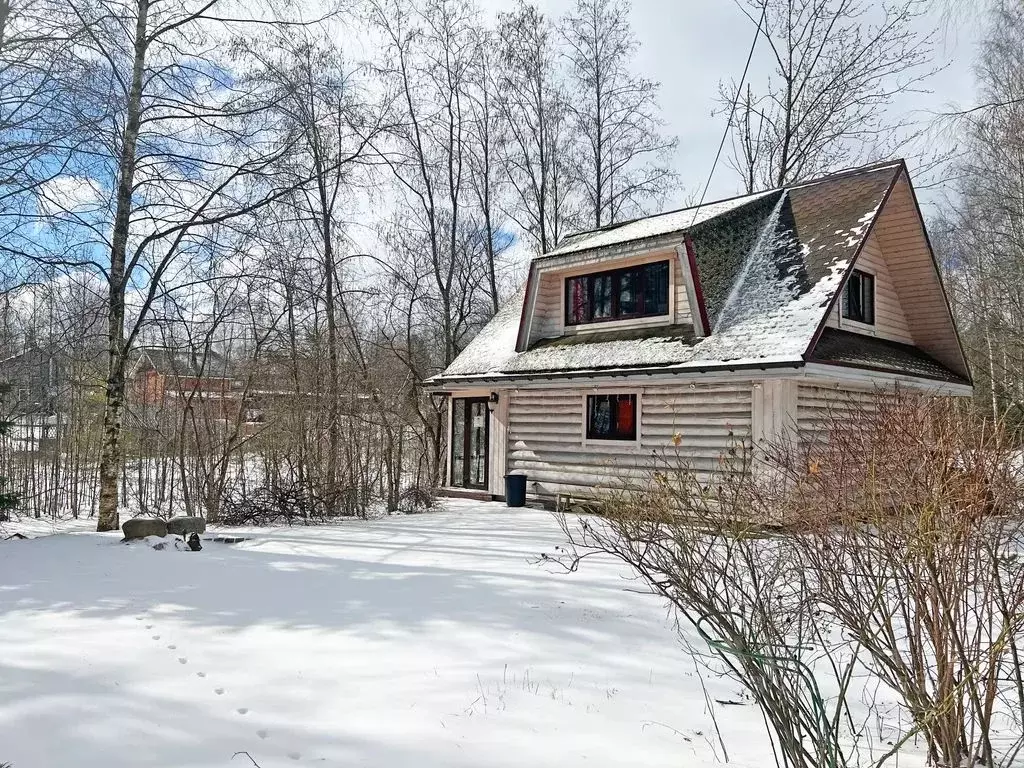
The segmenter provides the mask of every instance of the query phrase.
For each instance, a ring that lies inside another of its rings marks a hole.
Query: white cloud
[[[45,183],[40,190],[40,209],[43,214],[53,216],[69,212],[78,212],[95,207],[104,198],[104,192],[98,182],[87,177],[73,176],[66,175],[53,178]]]

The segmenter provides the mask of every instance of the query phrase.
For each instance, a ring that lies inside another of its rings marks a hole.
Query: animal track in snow
[[[261,729],[256,732],[257,736],[261,739],[267,739],[270,735],[268,729]]]
[[[185,657],[178,657],[178,662],[183,665],[188,663],[188,659]]]
[[[296,761],[301,759],[301,753],[297,751],[293,751],[286,754],[291,759]]]
[[[160,639],[160,635],[153,635],[152,638],[154,641],[158,641]]]
[[[173,644],[171,644],[167,646],[167,649],[172,650],[176,650],[177,646]]]
[[[196,676],[201,678],[205,678],[206,677],[206,673],[201,671],[197,672],[196,671]]]
[[[219,687],[214,689],[215,694],[219,695],[223,695],[225,693],[225,689],[221,687]]]
[[[236,711],[239,715],[246,715],[249,711],[250,710],[246,707],[240,707],[236,709]]]

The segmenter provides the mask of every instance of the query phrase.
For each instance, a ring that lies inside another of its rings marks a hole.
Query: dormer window
[[[565,325],[570,326],[600,322],[667,315],[669,311],[669,261],[661,261],[646,264],[570,277],[565,280]]]
[[[842,318],[856,322],[871,325],[875,324],[875,275],[855,269],[850,276],[845,288],[842,298]]]

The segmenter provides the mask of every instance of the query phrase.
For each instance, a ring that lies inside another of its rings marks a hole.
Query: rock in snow
[[[168,533],[168,525],[165,521],[158,519],[137,517],[125,521],[122,525],[125,540],[131,540],[144,538],[148,536],[166,536]]]
[[[204,518],[195,516],[176,516],[167,521],[166,525],[167,533],[174,535],[180,535],[184,536],[191,533],[203,534],[206,530],[206,523]]]

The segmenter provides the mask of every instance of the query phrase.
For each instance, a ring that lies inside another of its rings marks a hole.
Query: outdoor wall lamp
[[[487,406],[488,410],[493,412],[495,406],[499,400],[499,394],[496,392],[491,392],[489,396]]]
[[[449,393],[441,391],[436,391],[434,392],[430,392],[430,398],[433,405],[436,409],[440,410],[449,396]]]

